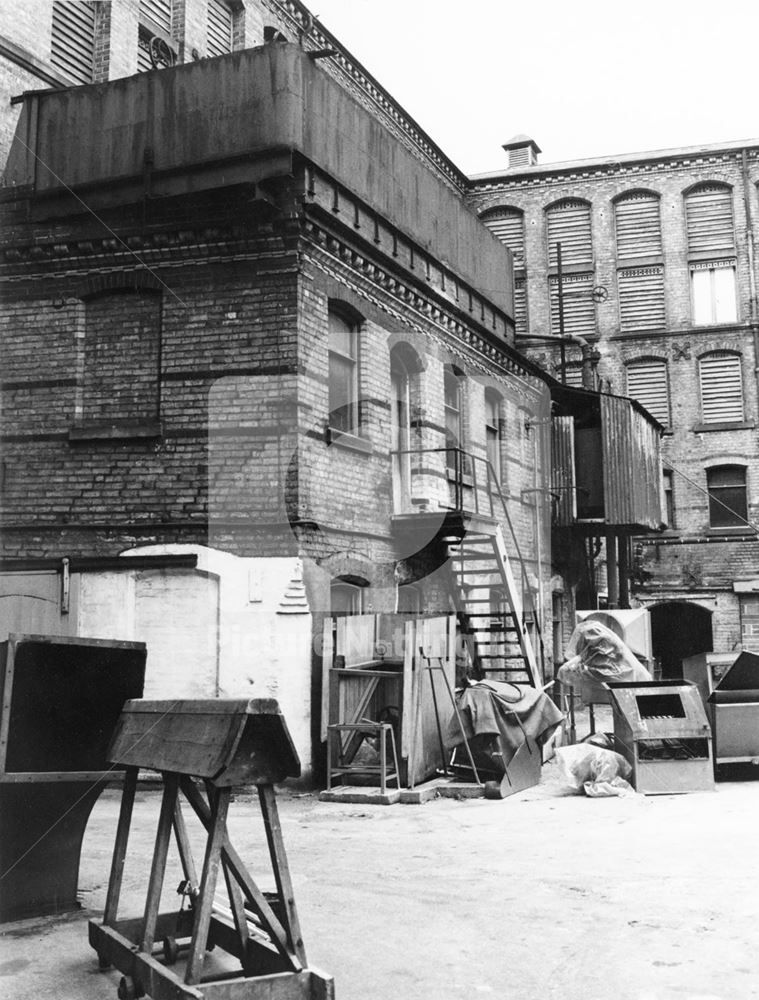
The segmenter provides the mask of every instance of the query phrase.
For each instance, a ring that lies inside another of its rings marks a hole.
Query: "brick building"
[[[758,344],[756,229],[759,212],[759,141],[633,154],[573,162],[540,164],[537,144],[525,135],[506,143],[507,167],[472,179],[470,202],[486,224],[515,255],[517,343],[548,370],[561,377],[560,353],[542,337],[563,333],[584,339],[602,385],[641,401],[666,429],[663,444],[666,526],[659,536],[633,540],[629,557],[634,601],[651,609],[654,650],[667,674],[677,675],[682,657],[705,650],[758,649],[759,542],[755,526],[759,509],[759,452],[756,432]],[[581,342],[566,341],[564,376],[570,385],[581,382]]]
[[[281,700],[307,773],[318,764],[323,696],[321,645],[325,614],[460,612],[465,601],[484,605],[493,620],[507,610],[502,568],[482,558],[457,574],[450,557],[457,540],[474,529],[490,540],[501,534],[516,577],[518,611],[528,608],[533,642],[542,623],[545,672],[573,619],[572,551],[551,558],[552,498],[574,494],[574,470],[551,469],[551,428],[557,416],[570,440],[576,421],[603,438],[607,455],[613,426],[628,428],[613,480],[619,486],[637,458],[657,467],[658,427],[636,403],[563,386],[514,347],[513,258],[467,206],[468,179],[297,0],[121,2],[53,5],[36,54],[7,39],[0,55],[26,95],[11,106],[2,198],[3,308],[8,331],[3,354],[1,629],[146,640],[148,696],[271,695]],[[632,504],[606,503],[608,530],[648,530],[659,522],[657,489]],[[73,6],[88,24],[70,25]]]

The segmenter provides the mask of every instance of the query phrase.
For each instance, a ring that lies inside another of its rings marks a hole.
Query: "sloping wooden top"
[[[155,700],[133,699],[126,703],[114,732],[109,751],[109,760],[113,763],[206,778],[219,786],[272,783],[300,775],[300,763],[278,703],[272,699]]]

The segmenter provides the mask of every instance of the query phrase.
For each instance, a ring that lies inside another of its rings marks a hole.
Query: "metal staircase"
[[[467,534],[458,544],[448,544],[456,590],[455,596],[461,631],[467,645],[475,676],[504,680],[535,687],[542,685],[542,674],[530,633],[538,628],[534,612],[526,613],[523,605],[521,588],[516,584],[501,529],[498,525],[492,533]],[[499,600],[494,602],[493,593],[499,594]]]

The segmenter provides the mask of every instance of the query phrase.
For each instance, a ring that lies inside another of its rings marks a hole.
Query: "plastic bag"
[[[625,643],[608,628],[599,622],[587,620],[578,624],[572,634],[566,648],[569,659],[559,668],[558,677],[562,682],[571,686],[578,686],[584,676],[602,682],[621,682],[650,680],[650,674],[632,653]]]
[[[630,765],[619,753],[590,744],[584,743],[555,749],[562,778],[568,786],[577,791],[583,791],[590,797],[616,796],[634,794],[634,790],[627,780],[633,771]]]

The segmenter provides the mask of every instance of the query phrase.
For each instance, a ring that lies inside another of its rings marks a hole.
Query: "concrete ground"
[[[317,794],[280,793],[280,811],[310,965],[334,975],[338,1000],[467,1000],[488,996],[526,1000],[746,1000],[759,997],[759,851],[759,780],[724,780],[714,791],[677,795],[598,799],[566,793],[555,763],[547,764],[541,785],[504,800],[436,800],[423,805],[367,806],[318,802]],[[85,838],[80,878],[82,910],[69,916],[25,921],[0,927],[0,996],[6,1000],[96,1000],[116,998],[117,972],[101,973],[87,941],[87,919],[101,915],[118,810],[118,792],[108,789],[96,805]],[[136,804],[121,916],[141,915],[160,799],[156,792],[140,792]],[[257,800],[239,796],[231,811],[232,841],[264,889],[271,888]],[[173,868],[167,879],[166,908],[176,908],[179,871]]]

